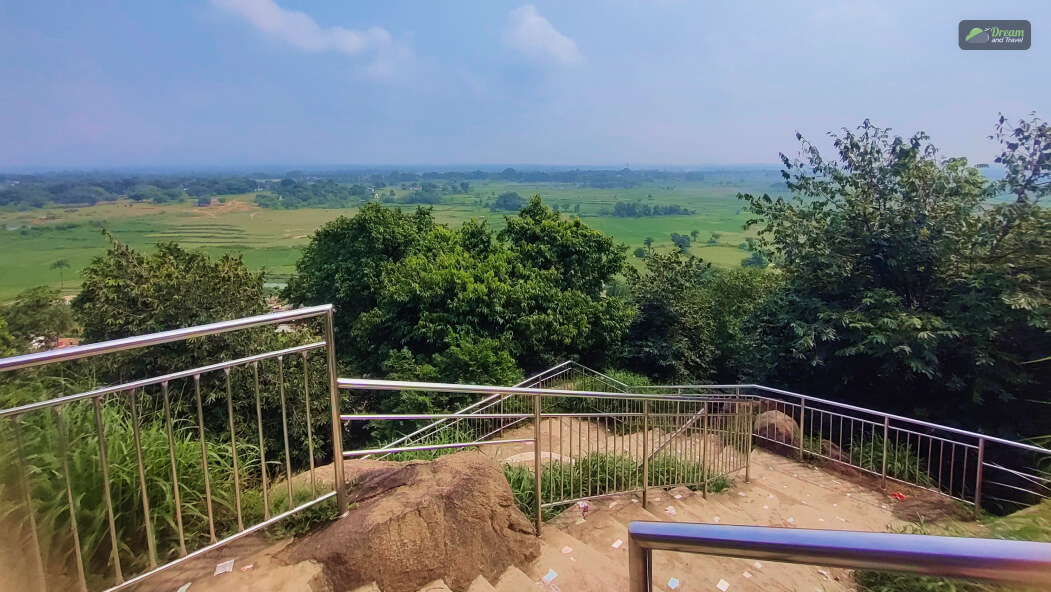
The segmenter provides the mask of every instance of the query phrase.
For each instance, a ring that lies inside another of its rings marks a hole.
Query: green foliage
[[[922,458],[922,451],[913,443],[891,441],[887,448],[887,475],[906,482],[930,487],[934,482],[930,475],[930,469],[927,459]],[[874,433],[869,438],[852,437],[847,454],[851,460],[851,463],[876,473],[882,473],[884,441],[882,434]]]
[[[866,122],[856,131],[833,137],[838,159],[826,160],[804,139],[800,161],[782,157],[791,200],[742,194],[755,218],[750,223],[762,225],[756,252],[776,252],[785,287],[756,312],[747,327],[759,337],[746,378],[774,382],[852,402],[950,423],[966,417],[969,427],[981,426],[1008,435],[1046,433],[1051,425],[1032,405],[1048,399],[1049,368],[1018,364],[1051,351],[1051,333],[1047,331],[1049,273],[1047,233],[1051,218],[1036,203],[1046,192],[1051,159],[1045,158],[1051,133],[1043,122],[1023,122],[1010,130],[1001,119],[996,135],[1005,148],[998,161],[1010,169],[1003,181],[991,184],[962,158],[942,159],[922,132],[904,140]],[[1008,192],[1015,202],[985,207],[987,200]]]
[[[331,179],[319,182],[299,183],[292,179],[288,179],[289,183],[282,182],[270,188],[270,192],[257,194],[256,203],[263,207],[275,209],[290,209],[306,207],[327,207],[342,208],[357,205],[370,196],[366,186],[362,184],[345,185],[337,183]]]
[[[709,271],[710,265],[695,257],[684,257],[678,252],[663,253],[652,252],[645,262],[646,274],[628,268],[626,275],[636,310],[636,316],[628,332],[625,347],[625,356],[631,367],[653,377],[664,380],[703,381],[712,374],[715,345],[712,340],[713,322],[711,315],[712,303],[708,293],[701,288],[702,276]]]
[[[16,344],[16,348],[24,352],[29,349],[34,340],[40,339],[44,347],[51,348],[60,336],[67,335],[74,331],[75,326],[70,308],[62,298],[58,289],[45,286],[33,287],[19,294],[14,302],[0,308],[0,315],[6,320],[8,329]]]
[[[541,495],[544,502],[561,501],[560,497],[585,497],[641,489],[642,479],[642,465],[627,455],[601,453],[592,453],[570,462],[556,462],[544,464],[541,473]],[[691,481],[699,483],[702,475],[709,475],[708,470],[697,463],[665,454],[652,459],[649,466],[651,487],[659,487],[663,484]],[[527,465],[505,464],[503,470],[518,507],[528,516],[532,516],[535,509],[535,482],[533,472]],[[720,477],[709,477],[709,491],[716,492],[728,488],[730,484],[727,479]],[[565,505],[545,507],[542,511],[543,520],[550,520],[566,509]],[[697,490],[700,485],[690,485]]]
[[[342,218],[319,229],[306,250],[286,293],[293,302],[306,304],[332,302],[337,308],[337,339],[343,359],[358,373],[404,378],[496,384],[516,383],[525,369],[534,370],[577,356],[599,360],[616,349],[630,313],[619,299],[602,297],[602,287],[623,264],[623,250],[610,239],[578,222],[562,220],[537,199],[518,217],[509,217],[507,229],[496,237],[484,222],[470,221],[455,230],[434,223],[426,209],[411,215],[369,204],[354,218]],[[439,410],[457,408],[467,399],[454,394],[444,398],[420,393],[403,393],[397,397],[362,398],[356,403],[366,409]]]
[[[0,316],[0,358],[14,355],[17,353],[16,346],[16,340],[15,338],[8,329],[7,323],[3,316]]]
[[[87,570],[106,574],[111,548],[103,495],[102,478],[94,411],[90,403],[73,403],[63,408],[63,421],[68,434],[67,443],[70,483],[76,505],[76,519]],[[52,558],[71,550],[69,506],[61,462],[57,419],[47,411],[23,415],[21,429],[27,464],[33,468],[29,481],[44,554]],[[102,407],[115,522],[122,562],[136,570],[145,568],[147,547],[131,418],[126,408],[110,404]],[[154,413],[140,418],[140,437],[148,498],[160,558],[175,558],[178,545],[167,433],[162,419]],[[208,542],[208,532],[200,442],[191,424],[180,422],[175,427],[174,457],[179,479],[182,515],[188,547],[193,548]],[[232,456],[229,444],[217,439],[205,441],[217,535],[235,531]],[[249,483],[259,470],[258,452],[252,447],[239,441],[238,450],[242,483]],[[0,400],[5,407],[25,399],[25,390],[39,387],[7,384]],[[6,450],[15,450],[13,428],[7,422],[0,436]],[[15,462],[4,466],[4,483],[17,483]],[[24,518],[24,512],[17,511],[16,517]]]
[[[525,204],[525,200],[516,192],[504,192],[499,195],[489,207],[494,211],[519,211]]]

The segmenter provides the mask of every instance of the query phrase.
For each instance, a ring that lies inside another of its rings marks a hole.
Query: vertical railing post
[[[974,516],[976,520],[980,517],[982,496],[983,472],[984,458],[985,438],[979,438],[978,442],[977,457],[977,467],[975,493],[974,508]]]
[[[331,308],[325,313],[325,325],[324,330],[326,347],[330,394],[330,403],[332,427],[332,438],[335,488],[338,512],[339,516],[347,511],[347,494],[345,486],[343,461],[342,426],[340,418],[340,399],[335,354],[333,309]]]
[[[881,478],[881,489],[886,489],[887,467],[888,446],[889,438],[889,416],[885,416],[884,422],[883,445],[882,459]]]
[[[542,462],[541,439],[542,428],[541,424],[542,420],[542,397],[538,393],[534,398],[534,481],[535,515],[536,534],[539,538],[541,534],[542,522],[542,500],[541,496],[542,474]]]
[[[801,463],[804,459],[804,445],[805,423],[805,414],[806,408],[805,399],[800,399],[800,419],[799,426],[800,424],[799,443],[799,460]],[[819,439],[821,436],[819,433]]]
[[[745,483],[750,483],[750,463],[752,444],[752,434],[753,416],[751,403],[744,403],[746,420],[743,432],[745,443]],[[742,405],[739,401],[738,405]]]
[[[637,542],[629,533],[628,539],[629,585],[629,592],[651,592],[652,584],[652,559],[651,550],[642,547]]]
[[[643,427],[642,444],[643,460],[642,483],[642,500],[644,509],[648,501],[649,465],[649,460],[650,452],[648,427],[649,413],[649,403],[648,399],[643,399]]]
[[[709,470],[708,455],[709,423],[709,401],[705,400],[703,404],[703,429],[702,452],[702,463],[704,474],[702,486],[702,497],[707,500],[708,494],[708,484],[710,476]]]

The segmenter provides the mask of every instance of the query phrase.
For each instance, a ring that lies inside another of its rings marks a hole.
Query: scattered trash
[[[765,510],[768,510],[769,508],[769,506],[768,505],[764,505],[762,508]]]
[[[545,583],[549,583],[553,581],[558,575],[553,569],[549,569],[549,570],[542,578]]]
[[[564,546],[560,551],[564,554],[568,554],[572,552],[573,550],[572,548],[568,546]]]
[[[738,496],[743,497],[745,497],[746,494],[742,492],[738,492]]]
[[[610,509],[614,508],[617,504],[617,502],[615,501],[611,502],[610,501],[609,507]]]
[[[213,576],[216,576],[222,573],[232,572],[234,561],[233,559],[227,561],[219,563],[216,566]]]
[[[887,509],[888,507],[887,505],[883,504],[881,504],[881,508],[883,509]]]
[[[585,501],[579,501],[575,504],[581,509],[583,517],[586,517],[588,512],[590,509],[590,504]]]
[[[178,587],[177,592],[186,592],[188,588],[192,585],[192,581],[191,583],[187,583],[183,585],[179,588]]]
[[[742,576],[747,579],[751,579],[752,578],[752,574],[749,572],[746,571],[742,573]]]
[[[793,477],[798,477],[798,475],[794,473],[793,472]]]
[[[631,501],[633,503],[639,503],[638,500],[639,499],[632,498]]]
[[[840,482],[836,480],[833,480],[833,483],[838,484],[840,484]]]
[[[786,521],[790,524],[794,524],[794,518],[790,517],[788,517]]]
[[[847,520],[841,517],[839,517],[837,516],[836,518],[841,521],[843,522],[847,522]]]
[[[768,497],[768,499],[773,499],[776,497],[772,494],[769,494]]]
[[[673,590],[677,589],[680,585],[680,581],[673,577],[669,579],[668,584],[667,584],[669,588]]]
[[[240,572],[245,572],[253,570],[254,566],[253,564],[249,564],[240,568]]]
[[[612,543],[611,547],[615,549],[619,549],[623,544],[623,540],[618,539]]]
[[[657,497],[653,499],[655,500],[653,501],[657,502],[661,501],[661,498],[659,497]]]
[[[753,564],[756,569],[762,569],[762,565],[760,562],[756,561]]]
[[[681,499],[682,497],[682,495],[681,494],[677,494],[673,496],[676,499]]]
[[[569,557],[569,560],[572,562],[576,562],[576,559],[573,557]]]
[[[834,502],[833,507],[838,507],[838,504],[835,504]]]
[[[850,493],[845,494],[848,496],[846,497],[852,497],[852,494]]]
[[[669,506],[665,508],[666,512],[671,515],[674,516],[676,515],[676,511],[674,507],[673,506]]]
[[[586,521],[586,519],[582,517],[576,520],[574,524],[576,525],[580,525],[585,523]]]
[[[720,579],[716,586],[717,588],[723,592],[727,591],[730,585],[729,584],[726,580]]]
[[[906,496],[903,494],[899,492],[895,492],[890,496],[899,501],[906,501]]]
[[[819,574],[823,575],[828,581],[834,581],[831,575],[828,571],[823,569],[818,569],[820,570],[817,570]]]
[[[717,524],[720,522],[720,517],[718,516],[714,516],[713,518],[713,522]]]
[[[801,500],[802,504],[804,505],[808,505],[808,504],[805,500]]]
[[[825,520],[822,518],[818,518],[819,523],[820,522],[824,522]]]

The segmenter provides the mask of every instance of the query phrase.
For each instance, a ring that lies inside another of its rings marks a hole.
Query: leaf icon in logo
[[[974,27],[965,38],[966,43],[986,43],[990,41],[991,36],[987,31],[977,27]]]

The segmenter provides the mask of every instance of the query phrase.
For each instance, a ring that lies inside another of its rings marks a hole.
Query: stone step
[[[484,576],[480,575],[469,585],[466,592],[496,592],[496,588],[494,588]]]
[[[608,560],[603,559],[599,566],[591,566],[585,562],[576,560],[572,553],[567,554],[562,552],[563,545],[556,544],[541,537],[541,548],[539,558],[523,570],[533,581],[556,586],[564,592],[606,592],[612,590],[623,590],[627,588],[626,570],[622,571],[625,575],[619,576],[608,568]]]
[[[511,566],[500,576],[495,586],[496,592],[536,592],[538,588],[535,582],[528,576],[516,567]]]
[[[374,581],[370,583],[359,587],[350,592],[382,592],[378,586]]]
[[[424,586],[425,587],[420,588],[418,592],[452,592],[443,580],[439,579]]]

